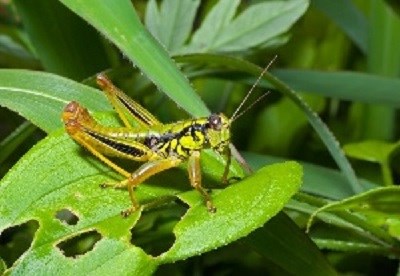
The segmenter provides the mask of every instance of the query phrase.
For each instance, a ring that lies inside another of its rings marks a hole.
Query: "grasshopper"
[[[139,208],[139,204],[134,193],[135,187],[157,173],[179,166],[183,162],[187,162],[187,167],[190,183],[203,196],[207,209],[212,213],[216,211],[209,193],[202,186],[200,160],[201,150],[210,148],[225,157],[226,163],[222,178],[223,183],[228,183],[227,178],[231,161],[230,141],[231,137],[230,129],[232,122],[240,116],[263,97],[267,95],[267,93],[260,97],[244,111],[237,115],[242,106],[274,60],[274,58],[263,71],[234,113],[230,119],[221,113],[214,113],[206,117],[176,122],[169,124],[163,124],[148,111],[121,91],[108,79],[106,75],[101,73],[97,75],[97,83],[104,92],[123,123],[124,127],[115,128],[102,126],[96,122],[85,108],[75,101],[68,103],[63,110],[62,117],[67,133],[79,144],[83,146],[99,159],[123,176],[125,180],[113,184],[107,183],[101,184],[101,187],[127,188],[132,203],[131,207],[121,212],[122,216],[126,217]],[[146,162],[131,174],[105,156],[110,156],[142,162]],[[133,119],[138,122],[139,126],[134,128],[131,124],[129,119]]]

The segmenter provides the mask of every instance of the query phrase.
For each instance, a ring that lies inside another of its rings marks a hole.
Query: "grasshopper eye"
[[[221,130],[222,126],[222,124],[221,117],[217,114],[211,114],[208,119],[208,122],[211,128],[215,130]]]

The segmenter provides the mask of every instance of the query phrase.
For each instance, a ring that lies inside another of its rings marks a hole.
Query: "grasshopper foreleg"
[[[229,174],[229,170],[231,163],[231,151],[229,147],[226,147],[225,151],[226,159],[226,164],[224,170],[224,172],[222,178],[222,183],[227,184],[229,183],[228,174]]]

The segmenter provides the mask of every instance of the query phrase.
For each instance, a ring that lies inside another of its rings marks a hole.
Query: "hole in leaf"
[[[139,221],[131,231],[132,236],[131,243],[142,248],[146,253],[153,256],[157,256],[167,251],[173,244],[175,240],[175,236],[172,231],[174,227],[187,210],[184,205],[173,204],[169,204],[143,213]]]
[[[92,250],[94,246],[101,238],[101,236],[97,231],[93,230],[93,231],[86,232],[59,243],[57,246],[62,252],[66,257],[72,257],[74,258],[80,255],[82,255]]]
[[[79,219],[79,217],[73,213],[73,212],[68,209],[61,209],[56,213],[55,217],[59,220],[69,225],[75,225],[78,223]]]
[[[39,223],[35,220],[31,220],[27,222],[20,225],[14,226],[4,230],[0,235],[0,258],[6,263],[7,267],[11,267],[16,260],[25,252],[28,250],[32,243],[36,232],[39,227]]]

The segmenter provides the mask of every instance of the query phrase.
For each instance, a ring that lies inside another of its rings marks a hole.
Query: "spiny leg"
[[[125,217],[129,216],[133,212],[139,207],[139,205],[134,194],[134,188],[147,179],[152,176],[160,172],[171,168],[176,167],[181,163],[181,160],[176,158],[170,158],[168,159],[164,159],[152,161],[146,163],[139,167],[127,180],[123,181],[127,188],[132,202],[132,207],[125,210],[120,213]]]
[[[204,188],[202,187],[201,182],[201,175],[200,156],[200,152],[196,151],[192,153],[193,154],[189,157],[188,164],[188,172],[191,185],[198,191],[199,191],[204,198],[208,211],[214,213],[216,212],[216,208],[214,207],[210,196]]]

